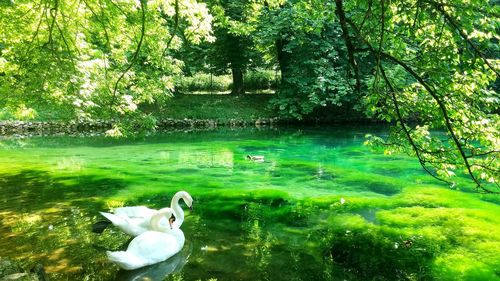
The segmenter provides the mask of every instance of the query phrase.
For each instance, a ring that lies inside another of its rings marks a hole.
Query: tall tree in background
[[[324,1],[288,1],[275,6],[268,5],[261,16],[260,26],[257,36],[260,47],[270,53],[275,53],[281,73],[281,84],[277,95],[273,101],[273,105],[278,109],[284,117],[302,119],[323,108],[341,107],[347,104],[352,108],[359,96],[354,90],[355,82],[348,74],[349,67],[346,59],[347,55],[341,36],[341,30],[339,25],[335,20],[335,10],[332,2]]]
[[[251,20],[254,16],[252,13],[252,2],[247,0],[239,0],[235,1],[225,0],[215,0],[211,6],[211,11],[214,15],[215,19],[215,23],[214,32],[217,39],[213,46],[214,57],[218,58],[217,64],[223,64],[231,70],[233,83],[231,93],[236,95],[244,93],[244,74],[249,64],[249,55],[252,44],[252,40],[250,37],[250,31],[254,28],[251,24]]]

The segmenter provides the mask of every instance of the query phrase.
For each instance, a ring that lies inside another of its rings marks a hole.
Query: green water
[[[249,129],[167,133],[136,140],[115,140],[99,137],[46,137],[0,140],[0,256],[16,259],[29,268],[41,262],[52,280],[500,280],[500,209],[498,197],[472,193],[465,182],[458,185],[463,191],[451,190],[423,173],[415,159],[400,155],[387,156],[362,145],[366,133],[384,134],[384,128],[331,127],[327,128]],[[195,199],[194,212],[187,211],[183,230],[187,239],[183,251],[165,262],[133,272],[122,271],[106,260],[105,251],[124,248],[129,238],[112,227],[99,236],[91,232],[91,225],[101,219],[98,212],[120,206],[143,205],[160,208],[169,204],[171,196],[178,190],[187,190]],[[246,160],[246,154],[266,156],[263,164]]]

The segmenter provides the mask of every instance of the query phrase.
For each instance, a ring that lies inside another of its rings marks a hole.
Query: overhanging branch
[[[354,56],[355,50],[351,39],[349,33],[348,27],[346,22],[346,18],[342,0],[335,0],[336,6],[336,12],[339,18],[339,20],[342,31],[343,36],[347,49],[349,63],[351,67],[355,77],[356,83],[356,91],[360,91],[361,87],[361,83],[359,75],[359,70]]]
[[[112,95],[112,99],[110,103],[110,109],[111,111],[112,107],[116,101],[116,93],[120,82],[135,63],[138,57],[143,41],[145,33],[145,15],[146,11],[145,10],[146,0],[142,0],[140,1],[141,7],[141,14],[142,12],[141,19],[141,32],[139,42],[137,46],[131,61],[127,68],[122,72],[120,76],[117,80],[114,86],[114,89]]]
[[[443,4],[438,3],[434,1],[426,1],[429,3],[433,6],[434,6],[437,11],[444,16],[446,20],[453,29],[455,29],[471,48],[473,49],[477,56],[479,56],[490,69],[498,76],[499,76],[499,72],[490,64],[484,55],[478,48],[463,31],[460,27],[458,22],[449,15],[444,9]]]
[[[380,50],[377,51],[362,35],[356,25],[351,21],[347,21],[360,39],[364,42],[375,56],[381,56],[381,58],[388,60],[400,66],[423,86],[437,104],[445,121],[445,126],[451,137],[458,151],[470,177],[476,183],[476,188],[488,193],[497,193],[483,187],[483,186],[479,180],[472,171],[471,166],[460,141],[456,134],[451,122],[445,103],[441,99],[436,90],[408,65],[395,57]]]

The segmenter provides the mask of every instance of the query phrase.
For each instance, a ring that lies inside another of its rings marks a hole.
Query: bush
[[[279,77],[276,77],[276,73],[272,70],[259,70],[254,72],[247,72],[244,77],[245,89],[248,90],[277,89],[277,81],[279,81]]]
[[[175,88],[177,92],[186,93],[201,91],[207,91],[205,92],[215,91],[219,92],[224,91],[230,91],[232,86],[232,78],[230,74],[224,75],[211,75],[207,73],[197,73],[192,76],[182,76],[175,79]],[[245,90],[253,90],[276,89],[277,87],[275,72],[271,70],[258,70],[260,71],[248,72],[244,75]]]
[[[175,87],[176,91],[186,93],[186,92],[207,91],[230,91],[232,84],[232,80],[231,75],[225,75],[217,76],[204,73],[198,73],[192,76],[183,76],[176,79],[175,83]]]

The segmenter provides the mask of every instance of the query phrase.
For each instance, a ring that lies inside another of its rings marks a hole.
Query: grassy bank
[[[152,105],[140,105],[142,111],[151,113],[157,120],[174,119],[178,120],[191,119],[210,119],[224,122],[233,119],[244,121],[266,118],[283,117],[277,109],[269,102],[276,97],[274,90],[255,90],[243,95],[230,95],[229,92],[221,91],[211,93],[207,91],[198,91],[186,94],[178,93],[171,98],[160,104]],[[304,116],[302,122],[349,123],[354,122],[361,123],[367,120],[364,115],[359,112],[352,110],[352,105],[345,105],[340,107],[332,106],[320,107],[308,116]],[[18,118],[4,110],[0,110],[0,121],[36,121],[40,122],[55,121],[60,122],[75,121],[74,113],[65,108],[47,105],[46,104],[34,108],[35,113],[32,117],[26,118]],[[107,116],[93,116],[97,120],[108,120]]]
[[[247,94],[238,96],[228,95],[207,95],[179,94],[174,97],[157,113],[160,118],[165,118],[182,119],[186,118],[191,119],[216,119],[220,120],[237,119],[246,120],[260,118],[270,118],[275,117],[279,114],[269,107],[269,101],[274,95],[262,94]]]

